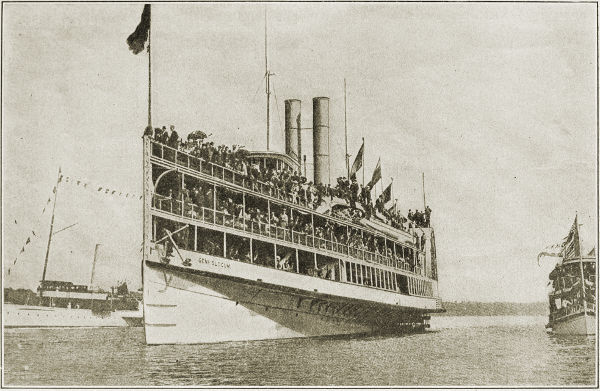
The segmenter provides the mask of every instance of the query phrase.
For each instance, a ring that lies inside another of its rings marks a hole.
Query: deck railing
[[[309,208],[316,209],[315,205],[297,194],[289,193],[277,188],[271,184],[265,183],[256,179],[251,179],[243,172],[211,162],[205,161],[204,159],[154,141],[152,141],[152,155],[190,169],[216,178],[226,182],[240,186],[246,189]]]
[[[179,165],[189,168],[194,171],[206,174],[226,182],[240,186],[245,189],[257,192],[261,194],[269,196],[314,210],[319,206],[296,193],[289,193],[275,187],[275,185],[263,182],[256,179],[251,179],[243,172],[211,162],[209,162],[199,157],[194,156],[188,153],[165,145],[155,141],[151,140],[152,146],[152,155]],[[403,228],[395,228],[408,233],[411,231]]]
[[[583,313],[584,309],[583,305],[577,304],[575,305],[570,305],[564,308],[560,308],[555,312],[550,315],[550,320],[555,321],[569,316],[574,314]],[[595,313],[596,306],[592,303],[587,303],[587,311]]]
[[[192,203],[184,202],[182,208],[182,201],[155,194],[153,201],[153,207],[162,211],[212,224],[250,233],[265,237],[277,239],[314,248],[349,256],[357,259],[389,266],[410,272],[420,274],[422,270],[417,266],[413,267],[402,257],[390,257],[347,245],[342,243],[315,236],[307,233],[295,231],[290,229],[252,220],[246,215],[241,217],[232,215],[227,212],[204,207],[200,207]]]

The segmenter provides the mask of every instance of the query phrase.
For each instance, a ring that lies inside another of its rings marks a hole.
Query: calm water
[[[432,319],[432,330],[424,334],[390,337],[346,338],[322,338],[183,346],[144,346],[142,328],[102,329],[73,329],[9,330],[5,332],[4,385],[308,385],[593,385],[595,381],[595,337],[560,337],[547,334],[544,329],[546,319],[542,317],[446,317]]]

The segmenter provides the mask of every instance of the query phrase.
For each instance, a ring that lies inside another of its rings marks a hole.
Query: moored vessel
[[[583,256],[579,234],[579,226],[576,216],[571,230],[560,246],[560,251],[556,253],[547,251],[542,252],[539,256],[554,256],[562,258],[549,275],[552,290],[549,294],[549,321],[546,327],[551,329],[553,333],[561,335],[595,335],[597,326],[596,311],[596,255],[595,248]]]
[[[89,285],[75,284],[69,281],[46,280],[47,269],[49,262],[53,236],[57,233],[71,228],[75,223],[54,233],[54,222],[56,205],[62,174],[59,168],[57,183],[54,189],[54,201],[42,277],[35,296],[31,290],[14,290],[6,287],[4,291],[3,316],[3,327],[8,328],[41,328],[98,327],[121,327],[128,326],[141,327],[143,315],[141,301],[141,294],[137,292],[130,292],[125,282],[120,283],[109,292],[93,287],[95,270],[100,245],[96,243]]]

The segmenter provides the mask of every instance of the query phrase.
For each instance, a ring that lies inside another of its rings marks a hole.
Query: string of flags
[[[71,185],[88,190],[97,194],[116,196],[128,200],[142,201],[143,196],[136,193],[122,191],[110,188],[106,186],[101,186],[92,182],[70,176],[66,176],[60,172],[58,183],[62,183]],[[27,248],[35,238],[39,238],[38,234],[35,231],[39,225],[41,219],[52,200],[52,196],[57,192],[57,186],[54,186],[52,190],[52,194],[47,200],[38,219],[34,226],[34,229],[31,229],[31,233],[26,239],[18,254],[14,259],[12,265],[8,268],[7,275],[11,275],[11,269],[17,262],[21,254],[25,253]],[[13,223],[18,226],[19,224],[16,218]]]
[[[31,234],[29,234],[19,252],[13,261],[12,265],[7,269],[7,275],[11,275],[11,268],[18,262],[19,256],[25,252],[27,247],[35,238],[39,238],[38,234],[35,231],[39,225],[42,217],[45,213],[46,210],[52,199],[53,198],[49,197],[46,202],[35,224],[34,225],[34,229],[31,229]],[[19,225],[17,219],[14,220],[15,225]],[[53,188],[53,193],[57,192],[56,191],[56,187]]]
[[[93,191],[95,188],[95,192],[99,194],[110,195],[121,197],[131,200],[142,200],[143,196],[136,193],[122,191],[110,188],[106,186],[100,186],[91,182],[83,180],[79,178],[75,178],[68,176],[64,176],[64,183],[67,183],[71,185],[76,186]]]

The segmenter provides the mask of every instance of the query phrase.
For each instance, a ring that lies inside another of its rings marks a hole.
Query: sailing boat
[[[94,281],[95,268],[100,244],[96,244],[91,276],[89,285],[78,285],[68,281],[46,280],[46,274],[53,235],[61,231],[53,232],[56,202],[61,177],[60,168],[57,183],[54,193],[54,201],[44,267],[42,278],[38,290],[37,305],[3,303],[4,328],[41,327],[109,327],[142,326],[142,311],[139,297],[128,291],[126,283],[122,283],[113,289],[110,293],[91,288]],[[74,224],[62,230],[70,228]]]
[[[595,248],[583,256],[579,235],[579,226],[576,216],[572,227],[561,246],[561,251],[557,253],[543,251],[537,256],[556,256],[562,258],[549,275],[553,290],[549,293],[549,322],[546,327],[552,329],[553,334],[574,335],[594,335],[596,331],[596,258]]]

